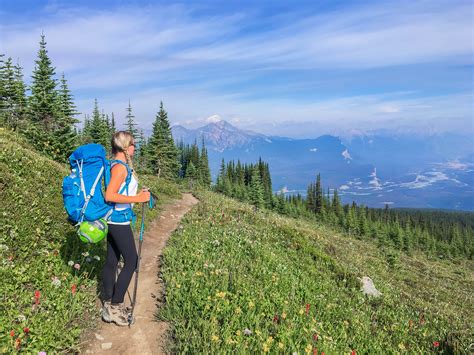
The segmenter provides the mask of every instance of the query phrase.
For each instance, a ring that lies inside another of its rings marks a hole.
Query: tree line
[[[45,37],[42,33],[37,57],[29,86],[25,84],[20,63],[14,63],[11,57],[5,58],[5,54],[0,54],[0,126],[9,128],[24,136],[35,149],[58,162],[66,162],[70,154],[80,145],[90,143],[101,144],[108,149],[113,135],[118,129],[114,113],[109,114],[100,109],[98,100],[95,99],[92,114],[84,114],[83,127],[77,127],[79,113],[74,103],[74,99],[64,74],[58,79],[47,50]],[[130,100],[126,109],[125,123],[122,129],[131,133],[135,139],[137,148],[134,160],[135,169],[141,173],[158,175],[163,178],[174,179],[179,177],[193,179],[206,186],[210,185],[210,174],[206,149],[203,141],[201,152],[190,156],[188,152],[195,148],[182,145],[178,148],[173,139],[168,114],[162,102],[154,120],[150,137],[146,137],[142,129],[138,129]]]
[[[227,163],[222,159],[219,173],[214,190],[239,200],[249,202],[259,208],[265,207],[271,209],[273,205],[273,195],[271,183],[271,178],[268,163],[266,163],[260,158],[256,164],[242,164],[239,159],[236,164],[233,160]]]
[[[416,250],[422,251],[429,255],[441,257],[464,257],[472,260],[474,254],[474,228],[472,220],[472,213],[435,211],[411,209],[389,209],[388,205],[383,209],[372,208],[362,205],[357,205],[354,201],[350,204],[343,204],[337,189],[332,190],[323,188],[320,174],[317,175],[316,180],[308,185],[306,196],[300,194],[286,195],[282,192],[272,193],[271,180],[268,164],[259,159],[257,164],[242,164],[238,162],[231,161],[226,164],[222,161],[220,172],[214,190],[237,199],[251,203],[259,208],[265,208],[297,218],[310,218],[328,225],[344,233],[354,235],[359,238],[366,238],[377,242],[380,247],[390,247],[409,254]]]

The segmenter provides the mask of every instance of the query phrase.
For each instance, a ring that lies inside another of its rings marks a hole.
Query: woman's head
[[[133,156],[135,145],[135,141],[133,137],[129,132],[125,131],[117,131],[112,137],[111,144],[112,150],[112,154],[115,155],[120,152]]]
[[[112,149],[112,154],[115,156],[121,152],[125,155],[126,162],[132,170],[134,176],[137,177],[133,169],[132,159],[130,158],[134,155],[135,149],[135,141],[133,137],[129,132],[125,131],[117,131],[112,137],[111,143]]]

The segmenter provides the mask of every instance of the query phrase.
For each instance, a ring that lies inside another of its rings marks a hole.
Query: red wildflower
[[[28,327],[25,327],[23,330],[25,334],[28,334],[30,331]]]
[[[315,332],[313,335],[313,340],[316,341],[318,340],[318,336]]]
[[[14,337],[15,333],[14,330],[11,330],[10,332],[10,336],[13,337]]]
[[[306,316],[309,312],[310,308],[310,304],[306,304]]]
[[[313,348],[313,355],[317,355],[318,353],[318,352],[317,348]]]
[[[278,322],[279,318],[280,317],[276,314],[275,313],[273,320],[273,322]]]
[[[321,355],[322,355],[326,354],[323,352],[325,351],[321,352]]]
[[[354,350],[352,350],[351,355],[356,355],[356,351]]]
[[[434,347],[439,347],[440,343],[438,341],[434,341],[433,344]]]
[[[40,301],[41,293],[39,290],[36,290],[34,293],[34,301],[36,305],[38,305]]]
[[[21,346],[21,339],[19,338],[17,338],[15,342],[16,349],[19,350]]]
[[[75,295],[77,287],[74,283],[71,287],[71,291],[72,295]]]

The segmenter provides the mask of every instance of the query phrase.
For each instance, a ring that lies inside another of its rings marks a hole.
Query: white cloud
[[[56,1],[49,1],[44,9],[48,15],[0,25],[0,51],[20,60],[25,69],[25,78],[29,79],[38,48],[39,34],[45,30],[49,53],[59,73],[64,70],[81,112],[91,112],[94,96],[107,112],[115,111],[119,122],[129,97],[140,124],[150,127],[162,99],[172,120],[191,125],[201,124],[214,115],[245,128],[269,134],[313,137],[323,133],[336,133],[356,127],[362,131],[384,127],[391,129],[405,127],[436,132],[445,130],[472,131],[472,92],[460,92],[439,96],[417,92],[405,92],[350,96],[341,92],[340,98],[296,99],[272,97],[272,90],[303,90],[307,93],[314,91],[314,84],[301,80],[290,81],[280,88],[270,83],[263,88],[249,85],[259,74],[269,73],[277,77],[282,70],[319,68],[324,70],[346,68],[354,70],[446,61],[452,64],[472,64],[472,31],[471,6],[470,2],[387,2],[362,6],[345,6],[333,12],[313,14],[297,11],[269,18],[264,31],[246,31],[263,20],[253,12],[238,12],[227,14],[195,15],[193,5],[127,6],[95,11],[79,7],[67,7]],[[222,90],[222,86],[230,86],[234,89]]]

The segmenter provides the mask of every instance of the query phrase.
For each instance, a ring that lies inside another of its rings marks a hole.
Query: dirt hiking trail
[[[131,327],[122,327],[100,321],[100,325],[83,346],[81,353],[92,354],[110,353],[119,354],[164,354],[163,346],[166,339],[167,323],[155,319],[158,295],[162,295],[163,285],[158,279],[159,265],[159,259],[171,234],[177,227],[181,219],[198,201],[192,194],[184,193],[180,200],[175,200],[164,206],[161,215],[154,220],[144,235],[138,283],[137,301],[134,313],[136,321]],[[130,305],[130,298],[133,293],[134,279],[133,277],[125,298],[125,303]]]

